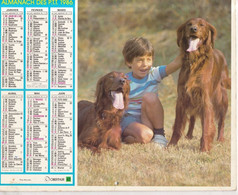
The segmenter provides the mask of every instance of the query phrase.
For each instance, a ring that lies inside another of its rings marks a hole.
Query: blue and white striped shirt
[[[129,103],[128,110],[125,112],[134,115],[141,115],[141,110],[142,98],[145,93],[152,92],[158,94],[158,83],[160,83],[163,78],[167,76],[165,69],[166,69],[166,66],[159,66],[157,67],[152,67],[149,72],[147,76],[146,76],[142,79],[137,79],[133,77],[132,72],[127,73],[128,80],[130,80],[130,86]]]

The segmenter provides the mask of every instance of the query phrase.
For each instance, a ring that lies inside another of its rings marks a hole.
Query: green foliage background
[[[230,67],[231,57],[231,0],[138,0],[80,0],[78,4],[78,62],[79,98],[89,98],[93,96],[96,81],[104,74],[113,70],[118,70],[124,72],[130,71],[124,64],[123,56],[121,52],[125,42],[130,38],[137,36],[143,36],[149,39],[153,44],[155,51],[155,55],[154,66],[167,64],[172,61],[179,52],[179,49],[176,43],[176,29],[183,23],[189,19],[195,17],[202,17],[217,28],[217,39],[215,45],[216,48],[221,50],[225,54],[227,61]],[[173,76],[176,83],[176,73]]]

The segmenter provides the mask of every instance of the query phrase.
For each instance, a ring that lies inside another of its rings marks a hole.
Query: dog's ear
[[[216,28],[212,25],[208,23],[209,30],[208,41],[207,39],[207,44],[211,44],[212,48],[214,48],[215,40],[217,32],[216,33]]]
[[[129,99],[130,89],[130,84],[129,80],[126,80],[127,84],[127,86],[124,92],[125,96],[124,97],[124,104],[127,109],[129,103]]]
[[[97,83],[95,95],[96,97],[96,104],[97,108],[99,106],[101,105],[99,105],[104,95],[104,82],[105,78],[103,77],[99,79]]]
[[[177,30],[177,44],[179,47],[183,47],[182,46],[183,41],[182,41],[184,37],[185,31],[184,33],[185,29],[186,23],[185,23],[180,26],[179,27]]]

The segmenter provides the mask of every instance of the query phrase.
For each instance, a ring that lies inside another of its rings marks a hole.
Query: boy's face
[[[131,63],[127,62],[127,65],[132,69],[133,77],[137,79],[142,79],[148,74],[150,69],[152,66],[153,61],[153,57],[148,55],[144,55],[146,56],[141,56],[135,57]]]

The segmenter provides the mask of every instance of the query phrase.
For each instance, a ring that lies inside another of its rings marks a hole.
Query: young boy
[[[122,134],[123,141],[127,143],[147,143],[151,141],[158,143],[160,146],[165,147],[168,141],[166,140],[164,130],[164,111],[161,103],[158,97],[158,85],[164,77],[174,72],[181,67],[182,63],[181,56],[176,57],[176,59],[172,62],[166,66],[152,67],[154,54],[154,50],[151,43],[146,39],[142,37],[130,39],[126,42],[122,52],[125,60],[126,65],[133,70],[127,74],[128,78],[130,81],[130,87],[131,87],[129,96],[130,100],[129,104],[128,109],[125,113],[123,118],[121,122]]]

